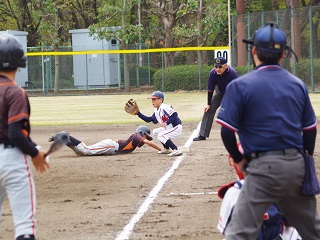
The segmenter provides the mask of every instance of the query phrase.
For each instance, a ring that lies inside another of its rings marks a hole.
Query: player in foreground
[[[45,158],[45,152],[37,149],[35,143],[31,140],[30,135],[31,128],[29,120],[30,114],[30,106],[27,94],[23,89],[19,87],[15,81],[16,74],[19,68],[25,68],[27,60],[20,42],[16,37],[10,34],[0,35],[0,128],[0,216],[1,214],[1,207],[7,194],[10,203],[15,229],[15,240],[35,240],[36,230],[36,221],[35,217],[36,207],[36,201],[35,184],[31,170],[30,157],[36,170],[44,173],[49,166]]]
[[[136,132],[130,136],[127,140],[119,140],[105,139],[99,142],[92,145],[88,146],[83,142],[77,139],[69,134],[69,141],[66,145],[79,155],[86,156],[114,155],[115,154],[124,154],[133,152],[137,147],[141,147],[145,144],[159,151],[161,150],[161,147],[154,143],[152,138],[150,135],[150,129],[145,126],[139,126],[136,130]],[[60,132],[49,138],[49,142],[54,141],[54,139],[65,132]]]
[[[160,91],[156,91],[148,98],[151,98],[153,107],[155,108],[154,112],[151,116],[147,116],[143,115],[140,111],[137,113],[138,117],[147,122],[152,122],[155,124],[159,123],[160,127],[153,130],[154,136],[161,142],[164,147],[161,151],[157,152],[160,154],[168,154],[170,157],[183,155],[182,153],[174,143],[171,139],[180,136],[182,132],[182,123],[179,117],[177,112],[169,105],[163,103],[164,99],[164,94]],[[172,153],[170,150],[171,147]]]
[[[261,226],[257,240],[300,240],[302,239],[299,235],[295,228],[291,226],[283,215],[283,214],[275,204],[272,204],[264,214],[262,226]],[[237,201],[243,185],[245,181],[245,175],[237,169],[237,165],[235,165],[233,160],[229,154],[229,165],[234,167],[234,169],[238,177],[236,181],[231,182],[220,187],[218,191],[218,195],[222,200],[220,210],[220,214],[217,226],[218,229],[223,235],[231,219],[234,206]],[[238,143],[238,150],[243,154],[243,150],[240,143]]]
[[[317,210],[317,201],[315,195],[303,196],[302,187],[304,182],[306,165],[303,154],[313,155],[315,146],[317,119],[310,101],[307,88],[301,79],[294,76],[280,66],[287,52],[293,50],[285,44],[287,35],[272,22],[256,30],[252,39],[243,41],[252,47],[251,52],[256,69],[231,82],[228,86],[221,105],[216,121],[222,125],[221,134],[224,145],[234,160],[239,170],[248,174],[244,183],[225,234],[226,240],[256,240],[258,236],[264,214],[270,205],[274,203],[278,206],[291,224],[295,227],[302,239],[315,240],[320,239],[320,220]],[[245,154],[241,154],[237,147],[236,134],[237,133]]]

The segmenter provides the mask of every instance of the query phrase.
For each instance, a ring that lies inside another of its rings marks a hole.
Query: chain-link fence
[[[97,51],[77,52],[74,47],[60,47],[58,53],[49,48],[28,48],[28,60],[27,75],[23,77],[19,76],[18,83],[29,91],[48,94],[53,93],[65,93],[88,94],[97,91],[125,91],[132,88],[141,88],[146,87],[164,91],[185,90],[202,90],[206,89],[208,75],[215,55],[215,51],[209,50],[187,48],[177,51],[173,49],[149,49],[148,45],[140,44],[126,45],[126,50],[121,50],[121,45],[116,46],[117,51],[105,53]],[[320,53],[318,31],[318,13],[320,8],[317,6],[298,9],[290,9],[233,16],[231,23],[232,29],[230,57],[232,65],[240,75],[252,70],[252,63],[251,56],[241,39],[250,38],[258,28],[268,22],[276,22],[286,34],[288,43],[297,54],[299,58],[298,64],[291,55],[283,61],[282,66],[305,82],[312,93],[320,90]],[[90,49],[96,49],[92,45]],[[36,52],[39,55],[31,55]]]
[[[249,13],[242,15],[232,16],[232,46],[231,53],[234,66],[247,66],[250,71],[252,68],[252,61],[250,53],[247,50],[242,42],[242,39],[252,37],[255,31],[260,27],[269,22],[275,22],[285,32],[287,39],[287,44],[292,48],[299,58],[299,62],[295,61],[294,55],[289,56],[283,61],[282,66],[305,82],[311,91],[315,92],[320,90],[320,52],[319,43],[320,43],[318,34],[319,30],[319,6],[310,7],[295,9],[290,9],[275,11],[270,11],[255,13]]]
[[[199,54],[200,51],[161,51],[154,52],[154,49],[146,49],[145,46],[132,45],[127,46],[126,53],[122,53],[121,49],[117,51],[110,51],[113,53],[105,53],[99,50],[91,52],[73,52],[71,47],[66,47],[59,49],[59,52],[52,52],[51,49],[45,49],[49,52],[43,52],[43,49],[32,48],[28,50],[28,64],[27,68],[28,72],[27,78],[19,81],[21,86],[31,92],[48,94],[53,93],[65,93],[65,94],[78,92],[78,94],[108,91],[115,91],[128,89],[126,78],[126,74],[129,74],[129,88],[137,88],[146,87],[153,88],[154,82],[154,73],[178,66],[192,67],[194,76],[195,85],[193,90],[203,89],[207,82],[207,78],[211,67],[204,73],[200,71],[203,66],[213,65],[214,51],[203,51]],[[181,89],[186,89],[183,82],[186,77],[180,72],[174,81],[181,82]],[[165,62],[172,58],[171,67],[165,67]],[[166,84],[160,84],[160,90],[167,91],[162,87]],[[162,77],[161,82],[166,80],[162,78],[167,74],[161,74]],[[199,62],[200,54],[203,60]],[[136,51],[133,53],[127,53],[132,50]],[[146,51],[140,53],[140,49]],[[174,89],[170,88],[170,91],[180,89]]]

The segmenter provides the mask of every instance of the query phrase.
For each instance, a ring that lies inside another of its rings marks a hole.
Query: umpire
[[[220,105],[227,86],[231,81],[238,77],[236,71],[230,66],[228,66],[226,59],[222,57],[218,57],[214,59],[214,68],[210,72],[208,80],[208,87],[207,104],[204,109],[204,112],[198,137],[194,138],[193,141],[197,141],[206,140],[210,133],[212,126],[215,114]],[[216,91],[215,91],[216,85],[217,87]]]
[[[305,164],[302,152],[313,155],[315,145],[317,120],[309,98],[308,91],[302,80],[294,76],[280,66],[285,54],[292,49],[286,45],[286,37],[283,31],[276,27],[275,23],[270,23],[256,30],[252,39],[243,41],[251,47],[251,52],[256,69],[242,76],[229,84],[222,102],[216,121],[222,125],[221,136],[225,146],[240,170],[247,170],[247,177],[234,209],[231,220],[226,230],[225,236],[226,240],[256,240],[263,220],[263,215],[272,203],[276,203],[289,221],[297,230],[303,239],[314,240],[320,240],[320,220],[317,210],[317,204],[315,196],[302,196],[302,187],[305,175]],[[236,132],[244,150],[244,156],[237,150]]]
[[[20,67],[25,68],[27,60],[19,40],[14,36],[10,34],[0,35],[0,208],[7,195],[10,203],[15,229],[15,240],[34,240],[36,233],[36,221],[35,217],[36,205],[36,197],[34,181],[31,169],[30,159],[37,171],[44,172],[49,166],[45,159],[44,152],[37,149],[35,144],[30,137],[30,124],[29,120],[30,112],[30,106],[27,94],[24,90],[18,86],[14,79]]]

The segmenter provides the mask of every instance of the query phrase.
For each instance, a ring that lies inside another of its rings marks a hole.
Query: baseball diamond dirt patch
[[[190,240],[199,239],[221,240],[223,237],[216,228],[221,200],[214,193],[222,185],[235,179],[233,168],[228,165],[227,154],[220,137],[220,127],[214,123],[210,138],[205,141],[197,142],[192,142],[190,149],[183,148],[184,153],[177,165],[177,158],[171,158],[164,155],[159,155],[156,150],[146,146],[136,150],[132,154],[122,155],[91,157],[80,157],[66,147],[52,155],[50,159],[50,170],[42,175],[34,171],[37,195],[37,208],[38,240],[82,240],[115,239],[121,234],[127,235],[131,239],[186,239]],[[89,145],[106,138],[116,139],[125,139],[134,132],[138,124],[116,125],[49,127],[33,127],[32,136],[35,142],[47,149],[49,148],[48,138],[56,132],[65,130]],[[0,226],[1,231],[0,238],[6,240],[14,238],[14,231],[11,213],[7,199],[2,209],[3,216]],[[182,147],[188,140],[197,127],[198,123],[184,123],[182,136],[174,141]],[[173,167],[173,173],[164,182],[158,193],[154,195],[150,193]],[[319,159],[319,142],[316,146],[316,158]],[[137,214],[141,206],[146,206],[142,214]],[[129,221],[133,222],[131,235],[128,225]],[[147,200],[151,200],[150,205],[146,205]],[[317,167],[319,172],[320,164],[318,160]],[[152,130],[155,125],[148,125]]]

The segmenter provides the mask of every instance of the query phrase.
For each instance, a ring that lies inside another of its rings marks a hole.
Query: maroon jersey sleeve
[[[144,142],[143,142],[145,138],[137,134],[133,134],[126,140],[118,140],[119,146],[118,154],[119,153],[130,153],[134,151],[137,147],[140,147],[144,145]]]
[[[25,137],[29,138],[30,128],[29,120],[30,110],[30,106],[26,92],[21,88],[14,82],[0,76],[0,105],[1,107],[0,112],[1,116],[0,127],[0,142],[9,142],[8,135],[8,125],[21,121],[23,121],[23,127],[22,132]]]

